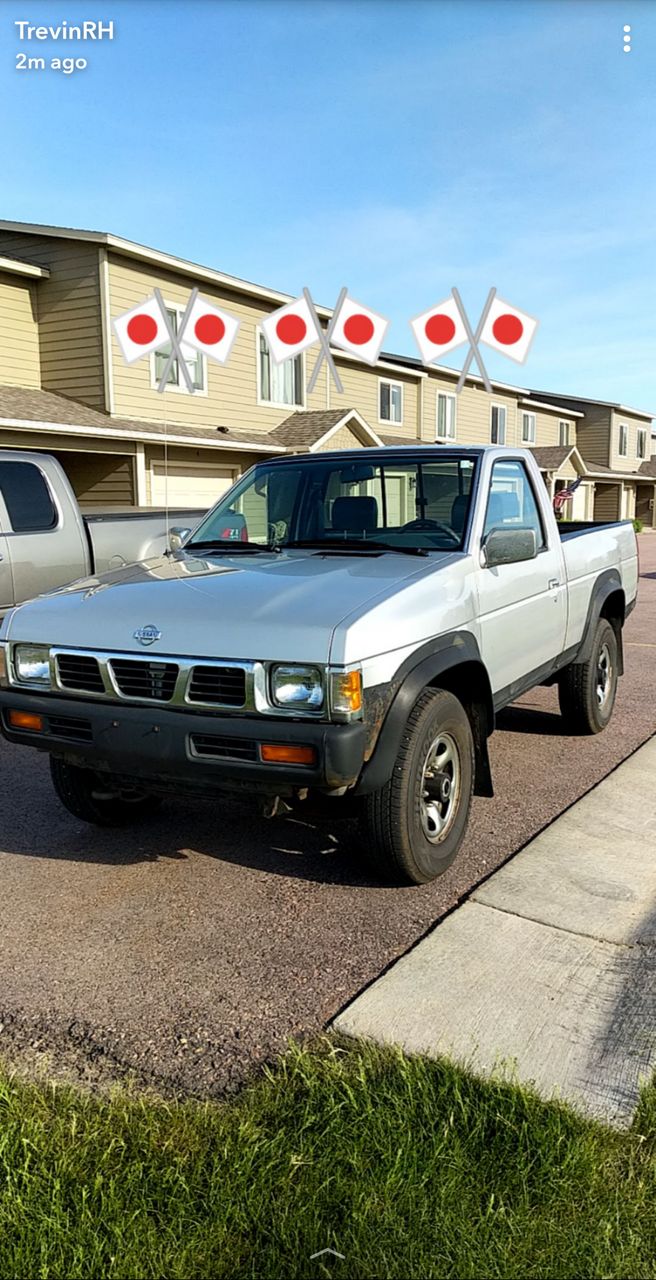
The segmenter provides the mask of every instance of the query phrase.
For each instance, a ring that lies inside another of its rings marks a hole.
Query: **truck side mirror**
[[[524,561],[536,558],[537,554],[537,540],[535,530],[527,528],[496,527],[492,529],[483,541],[482,550],[483,564],[488,567]]]
[[[184,543],[191,533],[191,529],[186,527],[171,527],[169,530],[169,544],[171,551],[180,550]]]

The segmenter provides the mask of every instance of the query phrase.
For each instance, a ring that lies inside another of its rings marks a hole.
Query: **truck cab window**
[[[494,464],[493,468],[483,536],[487,536],[493,528],[506,528],[531,529],[535,531],[538,550],[547,545],[538,506],[524,465],[518,461],[502,461]]]
[[[0,465],[0,487],[13,532],[22,533],[46,531],[55,528],[58,520],[57,512],[44,476],[36,465],[21,461],[2,461]]]

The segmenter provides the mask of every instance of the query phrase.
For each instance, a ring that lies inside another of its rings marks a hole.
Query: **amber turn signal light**
[[[316,764],[316,750],[313,746],[303,745],[264,743],[260,746],[262,762],[312,765]]]
[[[43,717],[37,714],[16,710],[10,710],[8,713],[8,722],[11,727],[36,732],[42,732],[45,726]]]

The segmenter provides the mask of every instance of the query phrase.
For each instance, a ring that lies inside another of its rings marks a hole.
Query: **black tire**
[[[64,760],[51,756],[50,761],[51,775],[56,794],[64,806],[77,818],[101,827],[123,827],[142,820],[156,812],[161,802],[160,798],[139,790],[127,791],[114,783],[111,775],[104,775],[70,764]]]
[[[615,701],[618,677],[618,643],[615,631],[607,619],[601,618],[596,628],[590,658],[584,663],[571,664],[560,675],[558,683],[560,709],[569,729],[580,734],[596,734],[605,729],[611,717]],[[608,674],[602,676],[604,668]],[[602,698],[602,684],[605,691]]]
[[[391,778],[383,787],[365,798],[363,820],[369,860],[385,879],[403,883],[421,884],[429,882],[446,871],[455,858],[464,836],[469,818],[474,779],[474,742],[469,719],[460,702],[448,691],[427,688],[420,695],[408,719]],[[457,761],[457,772],[448,764],[433,771],[430,780],[435,791],[431,797],[424,788],[424,770],[433,748],[440,741],[448,742],[447,753],[438,758],[446,761],[449,750]],[[451,771],[453,783],[450,800],[441,798],[444,781]],[[435,821],[445,821],[442,833]]]

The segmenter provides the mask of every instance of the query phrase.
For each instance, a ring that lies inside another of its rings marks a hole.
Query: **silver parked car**
[[[9,740],[49,751],[56,792],[71,812],[92,822],[114,824],[147,815],[157,795],[218,795],[241,790],[267,800],[326,792],[338,803],[353,796],[365,829],[365,844],[383,874],[415,883],[429,881],[449,867],[464,837],[473,793],[492,794],[488,744],[498,710],[538,683],[557,683],[563,715],[581,733],[596,733],[609,722],[623,663],[622,626],[635,601],[638,577],[636,538],[631,523],[557,525],[540,471],[528,450],[418,446],[287,457],[258,464],[224,496],[178,552],[93,578],[26,604],[9,615],[0,634],[1,728]]]

